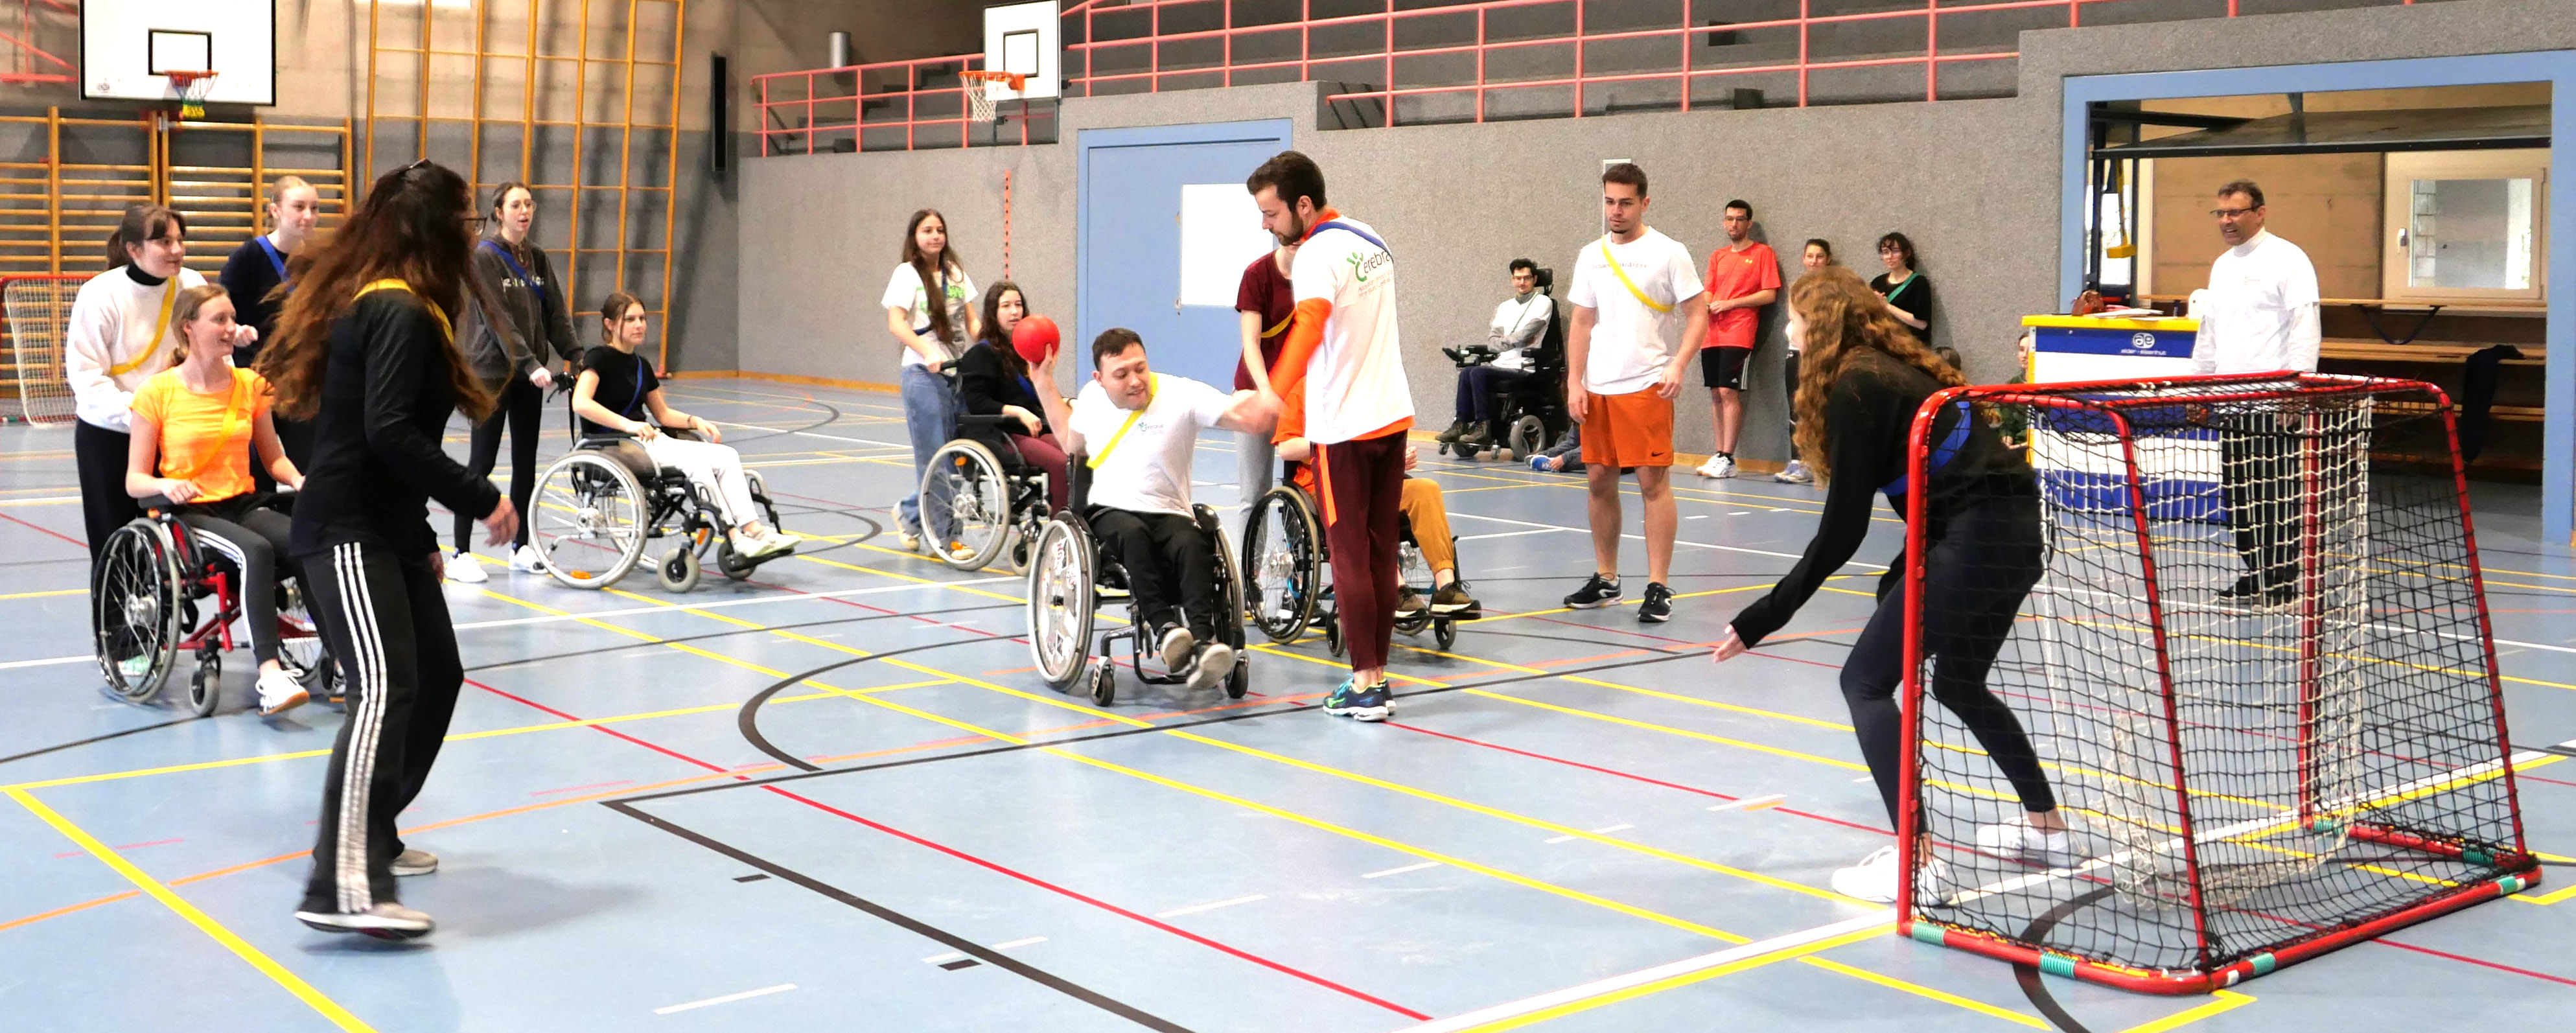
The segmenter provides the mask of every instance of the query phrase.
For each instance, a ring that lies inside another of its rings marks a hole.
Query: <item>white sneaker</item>
[[[522,545],[511,554],[508,565],[510,570],[518,572],[535,573],[543,573],[545,569],[544,557],[531,545]]]
[[[1702,477],[1712,479],[1725,479],[1735,477],[1736,470],[1733,459],[1723,456],[1713,456],[1695,471]]]
[[[271,716],[304,704],[309,701],[309,693],[301,684],[297,676],[283,669],[261,670],[256,683],[262,716]]]
[[[155,658],[149,655],[137,655],[118,662],[119,669],[127,682],[138,682],[150,671]]]
[[[738,532],[731,537],[736,554],[747,559],[757,559],[766,557],[792,547],[796,539],[775,534],[753,535]]]
[[[356,913],[297,911],[295,917],[310,927],[324,932],[361,934],[385,940],[412,940],[426,935],[434,929],[434,922],[428,915],[393,902],[380,902],[365,911]]]
[[[921,548],[921,536],[916,530],[908,529],[899,529],[898,536],[898,543],[905,552],[919,552]]]
[[[1836,870],[1830,882],[1835,892],[1871,903],[1893,904],[1898,897],[1904,863],[1896,847],[1891,845],[1878,849],[1853,867]],[[1935,898],[1947,901],[1958,895],[1950,886],[1949,866],[1937,857],[1926,862],[1918,877],[1918,889],[1929,889]]]
[[[431,874],[437,871],[439,862],[435,854],[415,848],[405,848],[390,864],[390,873],[400,878]]]
[[[1773,476],[1777,482],[1804,484],[1812,482],[1812,477],[1802,462],[1793,459],[1780,471]]]
[[[2004,822],[1979,826],[1975,834],[1975,845],[1981,852],[2002,857],[2017,857],[2054,868],[2069,866],[2076,860],[2068,831],[2044,832],[2033,826],[2026,817],[2017,816]]]
[[[1201,689],[1218,684],[1231,674],[1235,663],[1235,653],[1231,647],[1221,642],[1213,642],[1198,649],[1194,669],[1188,681],[1188,688]]]
[[[450,557],[445,564],[446,577],[450,580],[468,584],[480,584],[488,581],[488,575],[474,555],[469,552],[459,552]]]
[[[1193,634],[1186,627],[1174,626],[1166,631],[1159,643],[1159,654],[1167,671],[1179,671],[1188,661],[1197,643]]]

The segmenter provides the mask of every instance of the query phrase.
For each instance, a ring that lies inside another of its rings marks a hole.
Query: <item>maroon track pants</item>
[[[1399,588],[1400,507],[1407,435],[1396,433],[1375,438],[1324,445],[1320,451],[1318,469],[1340,627],[1354,671],[1384,668],[1388,655]]]

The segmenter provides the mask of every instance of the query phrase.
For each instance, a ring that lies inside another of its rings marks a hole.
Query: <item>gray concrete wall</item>
[[[2009,377],[2020,316],[2056,310],[2061,79],[2067,75],[2483,53],[2576,46],[2563,0],[2460,0],[2443,4],[2023,33],[2017,97],[1986,100],[1678,113],[1385,129],[1325,130],[1316,83],[1071,99],[1064,104],[1065,144],[1033,147],[752,159],[742,180],[740,358],[742,369],[892,383],[898,359],[876,302],[895,259],[905,216],[919,206],[941,207],[979,280],[999,268],[1002,171],[1012,170],[1014,270],[1039,310],[1073,315],[1076,135],[1081,129],[1292,117],[1296,144],[1324,165],[1335,205],[1383,230],[1401,258],[1399,298],[1416,403],[1431,424],[1450,413],[1453,374],[1437,348],[1475,337],[1503,290],[1505,262],[1522,255],[1562,269],[1599,232],[1595,183],[1600,158],[1637,159],[1654,180],[1651,222],[1704,257],[1718,241],[1721,204],[1740,195],[1757,205],[1758,229],[1792,269],[1803,238],[1826,236],[1849,261],[1869,270],[1877,234],[1896,228],[1915,238],[1937,295],[1935,343],[1958,348],[1973,380]],[[1778,318],[1770,318],[1751,379],[1743,456],[1772,461],[1785,455]],[[1703,452],[1711,440],[1704,391],[1679,411],[1680,450]]]

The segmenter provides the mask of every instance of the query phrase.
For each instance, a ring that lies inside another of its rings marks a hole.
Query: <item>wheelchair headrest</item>
[[[1553,278],[1553,268],[1542,267],[1534,270],[1534,277],[1537,290],[1541,293],[1552,296]]]

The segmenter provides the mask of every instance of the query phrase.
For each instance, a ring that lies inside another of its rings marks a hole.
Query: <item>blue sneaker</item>
[[[1355,689],[1354,679],[1346,679],[1328,695],[1324,705],[1325,712],[1330,715],[1351,717],[1356,720],[1372,722],[1385,720],[1392,715],[1393,709],[1389,687],[1383,682],[1364,689]]]

